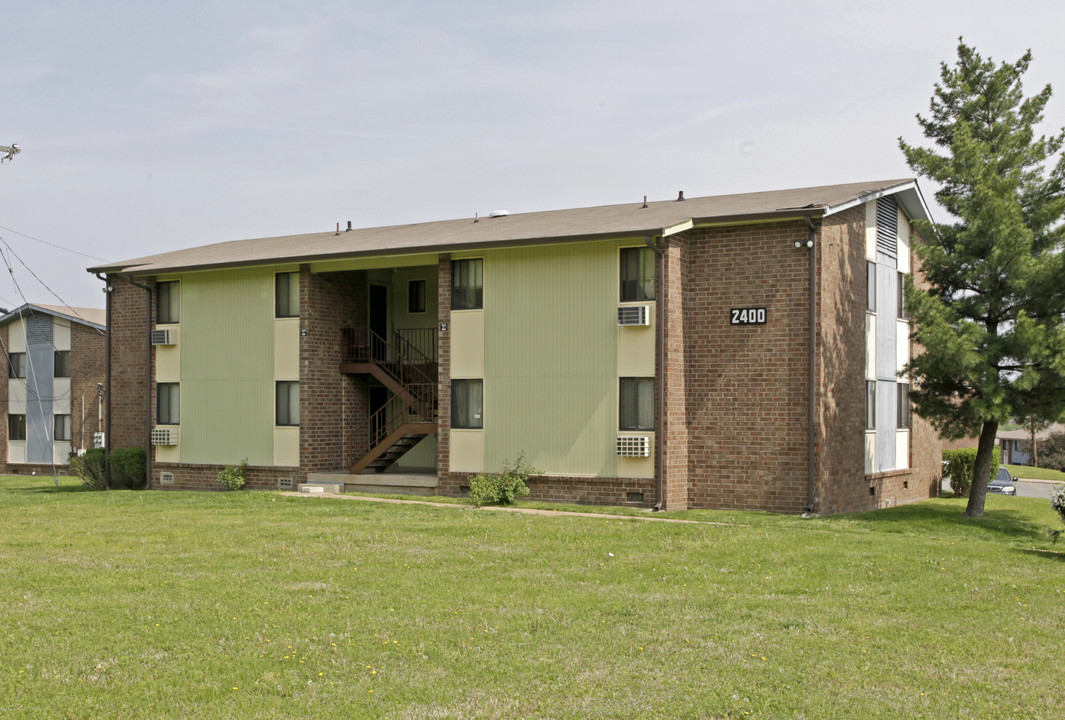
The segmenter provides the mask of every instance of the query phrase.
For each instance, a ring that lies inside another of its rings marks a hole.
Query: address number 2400
[[[767,313],[765,307],[759,308],[734,308],[730,310],[731,316],[730,324],[735,325],[761,325],[766,323]]]

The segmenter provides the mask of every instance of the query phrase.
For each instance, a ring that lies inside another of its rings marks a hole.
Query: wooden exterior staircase
[[[394,331],[391,344],[368,327],[343,328],[344,353],[339,372],[350,374],[366,374],[375,378],[392,393],[392,398],[353,429],[352,439],[368,437],[368,451],[350,467],[350,474],[358,474],[368,470],[384,472],[425,437],[437,433],[437,387],[438,365],[435,359],[435,328]]]

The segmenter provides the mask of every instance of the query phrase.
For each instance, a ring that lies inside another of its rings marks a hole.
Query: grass
[[[1052,545],[1045,530],[1062,524],[1044,500],[991,496],[981,521],[963,519],[964,500],[936,500],[875,513],[814,519],[756,513],[660,513],[708,523],[682,524],[385,504],[337,498],[294,498],[271,493],[87,492],[68,479],[55,489],[50,478],[0,478],[0,718],[260,718],[293,717],[336,718],[660,718],[1060,718],[1065,651],[1065,545]]]
[[[1005,465],[1013,478],[1044,480],[1065,483],[1065,473],[1053,469],[1043,468],[1036,468],[1031,466],[1019,465]]]

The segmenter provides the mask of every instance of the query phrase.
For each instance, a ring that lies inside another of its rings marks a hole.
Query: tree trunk
[[[1033,467],[1037,468],[1039,467],[1038,458],[1038,451],[1036,435],[1036,424],[1034,420],[1030,424],[1031,439],[1032,453]]]
[[[995,420],[986,420],[983,425],[980,436],[968,503],[965,515],[971,518],[979,518],[983,516],[993,450],[995,443],[999,423]]]

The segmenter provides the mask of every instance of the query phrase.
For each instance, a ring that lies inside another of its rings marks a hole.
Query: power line
[[[44,282],[11,247],[4,238],[0,234],[0,243],[12,256],[16,258],[23,267],[64,307],[68,309],[72,315],[86,322],[90,322],[78,313],[76,309],[71,306]],[[26,304],[28,302],[25,297],[14,278],[14,274],[13,269],[5,256],[4,261],[7,266],[16,290]]]
[[[84,257],[106,263],[105,259],[57,244],[40,239],[4,226],[0,226],[0,230],[4,230],[39,243]]]

